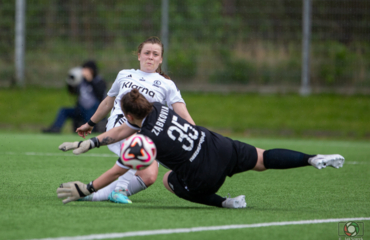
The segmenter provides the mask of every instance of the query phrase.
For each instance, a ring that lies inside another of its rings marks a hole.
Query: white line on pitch
[[[107,239],[111,239],[128,237],[143,236],[159,235],[179,233],[184,233],[197,232],[219,230],[241,229],[248,228],[254,228],[263,227],[278,226],[297,225],[312,224],[327,223],[349,221],[357,221],[370,220],[370,217],[361,217],[357,218],[348,218],[326,219],[309,220],[293,221],[277,222],[263,223],[252,224],[232,225],[202,227],[187,228],[169,229],[152,230],[144,231],[137,231],[120,233],[95,234],[82,236],[68,237],[47,238],[39,239],[29,239],[32,240],[84,240]]]

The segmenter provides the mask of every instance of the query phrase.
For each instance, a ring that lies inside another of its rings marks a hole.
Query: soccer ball
[[[147,167],[155,160],[157,151],[156,152],[156,147],[153,141],[148,137],[141,134],[135,134],[125,140],[124,141],[121,146],[120,155],[123,164],[128,167],[135,170],[141,170]]]
[[[83,78],[82,69],[81,67],[74,67],[76,68],[71,68],[68,73],[68,76],[66,80],[67,84],[73,87],[74,87],[78,86],[81,82]]]

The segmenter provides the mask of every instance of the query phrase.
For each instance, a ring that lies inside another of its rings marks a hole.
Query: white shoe
[[[246,208],[247,204],[245,201],[245,195],[241,195],[234,198],[229,198],[231,197],[226,198],[226,200],[222,203],[222,207],[227,208]]]
[[[344,157],[338,154],[328,155],[321,155],[319,154],[311,158],[309,158],[308,163],[318,169],[326,168],[326,166],[330,166],[336,168],[338,168],[343,167],[343,166],[345,159]]]

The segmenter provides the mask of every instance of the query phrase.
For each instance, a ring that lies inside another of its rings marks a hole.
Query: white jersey
[[[179,102],[185,103],[180,92],[172,80],[167,79],[157,73],[148,73],[138,70],[133,69],[129,70],[126,69],[119,72],[116,79],[107,95],[111,97],[115,97],[114,107],[112,109],[106,128],[107,131],[115,127],[122,125],[126,120],[120,104],[122,97],[134,88],[135,88],[150,102],[159,102],[166,105],[172,109],[172,104]],[[108,145],[108,148],[119,156],[120,152],[120,148],[123,141],[122,139],[121,141]],[[128,168],[121,165],[119,165],[124,168]]]
[[[120,104],[121,99],[125,94],[129,92],[134,88],[138,89],[141,94],[150,102],[159,102],[166,105],[171,108],[173,103],[180,102],[184,102],[180,92],[177,88],[173,81],[165,78],[161,75],[157,73],[147,73],[140,70],[130,69],[132,70],[126,70],[126,69],[119,72],[115,81],[112,86],[107,95],[111,97],[116,97],[115,102],[111,112],[111,117],[119,114],[123,114]]]

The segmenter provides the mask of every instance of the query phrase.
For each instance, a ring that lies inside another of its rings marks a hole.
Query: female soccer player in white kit
[[[108,95],[99,106],[97,110],[90,120],[75,131],[83,138],[88,134],[90,134],[95,124],[101,120],[111,111],[106,128],[107,131],[122,124],[127,121],[120,107],[121,97],[135,88],[150,102],[159,102],[166,105],[171,108],[184,119],[193,124],[195,124],[188,112],[184,101],[179,91],[173,81],[166,75],[162,73],[161,68],[163,57],[164,48],[159,38],[155,37],[151,37],[139,45],[137,54],[140,65],[140,70],[130,69],[132,70],[123,70],[119,72],[115,81],[107,94]],[[130,170],[114,182],[84,199],[90,201],[99,201],[108,200],[118,203],[132,203],[127,197],[145,189],[154,183],[157,177],[158,171],[158,164],[153,164],[149,167],[140,171]],[[108,148],[118,156],[120,155],[120,147],[123,141],[108,145]]]

